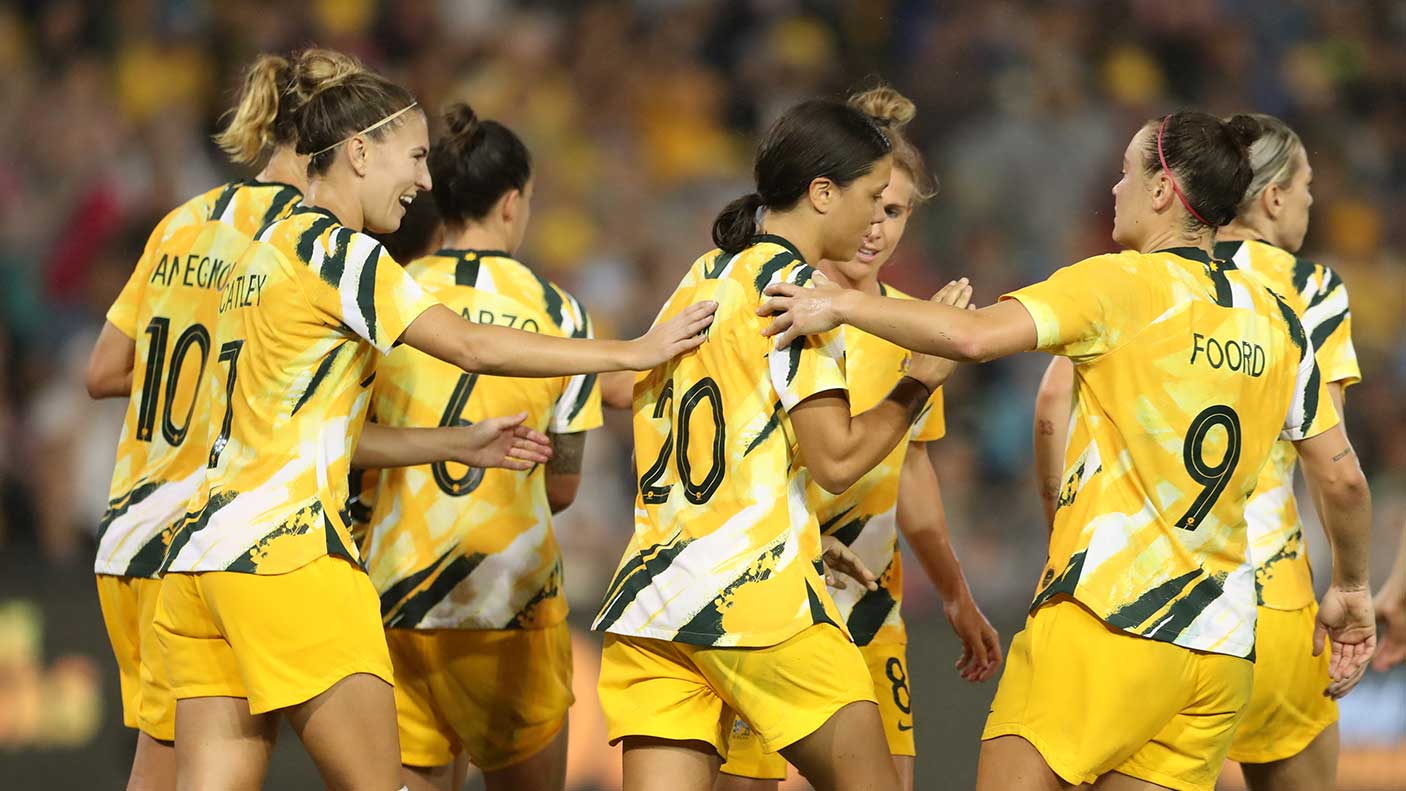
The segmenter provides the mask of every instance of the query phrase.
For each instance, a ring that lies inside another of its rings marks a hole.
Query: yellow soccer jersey
[[[387,354],[409,324],[434,303],[373,238],[342,226],[329,211],[300,205],[288,218],[268,226],[236,264],[221,295],[210,369],[203,380],[210,401],[206,479],[168,552],[168,570],[186,572],[222,570],[262,574],[287,573],[328,554],[360,561],[349,531],[348,481],[351,456],[365,420],[379,353]]]
[[[1336,426],[1338,419],[1312,355],[1312,347],[1292,309],[1248,275],[1191,247],[1145,254],[1126,252],[1092,258],[1056,272],[1050,279],[1004,296],[1021,301],[1035,321],[1039,349],[1071,357],[1075,365],[1075,389],[1064,477],[1046,566],[1032,610],[1057,594],[1071,595],[1116,629],[1198,650],[1248,658],[1253,653],[1256,596],[1243,510],[1276,439],[1301,440]]]
[[[779,643],[816,623],[844,624],[824,585],[817,518],[806,505],[810,476],[801,465],[788,411],[813,394],[845,389],[842,336],[836,331],[807,339],[780,351],[761,334],[769,320],[756,315],[763,289],[772,282],[808,283],[814,272],[790,243],[776,236],[762,236],[736,256],[714,250],[696,260],[660,314],[662,320],[703,299],[720,303],[704,345],[648,372],[636,381],[633,401],[637,491],[634,535],[610,586],[593,628],[618,634],[716,646],[767,646]]]
[[[855,584],[829,591],[857,645],[906,642],[906,632],[900,611],[903,585],[901,553],[898,542],[896,510],[901,472],[909,442],[901,442],[875,467],[841,495],[833,495],[813,484],[810,493],[812,507],[819,517],[821,533],[834,535],[856,552],[866,566],[878,576],[878,589],[870,592]],[[852,327],[844,327],[845,368],[853,415],[857,415],[879,404],[904,375],[911,355],[906,349]],[[935,392],[910,433],[910,440],[922,442],[940,439],[946,433],[941,389]],[[906,294],[881,284],[881,293],[888,297],[910,299]]]
[[[551,524],[544,469],[539,465],[529,472],[468,468],[455,462],[382,470],[374,500],[367,565],[381,598],[383,617],[388,628],[477,629],[543,628],[561,623],[568,612],[562,588],[562,558]],[[416,349],[399,348],[383,362],[374,389],[372,411],[378,423],[394,426],[454,425],[527,410],[529,427],[559,435],[585,431],[602,425],[600,392],[594,375],[547,378],[510,378],[469,375]],[[577,299],[502,252],[445,250],[406,267],[429,295],[473,321],[563,337],[592,338],[589,319]]]
[[[1346,386],[1359,382],[1361,377],[1352,340],[1347,288],[1332,270],[1260,241],[1234,241],[1217,244],[1217,257],[1232,261],[1240,269],[1254,275],[1294,309],[1311,341],[1325,383],[1341,382]],[[1246,509],[1251,554],[1256,566],[1256,586],[1260,605],[1276,609],[1298,610],[1314,602],[1312,578],[1294,491],[1294,473],[1298,455],[1291,442],[1276,443]]]
[[[207,457],[205,408],[196,409],[198,383],[212,363],[212,338],[220,294],[235,263],[260,228],[286,214],[301,196],[292,185],[236,180],[190,200],[168,214],[154,230],[132,274],[106,317],[115,327],[136,342],[132,388],[118,448],[107,511],[99,527],[95,573],[124,576],[156,577],[169,537],[164,530],[185,514],[186,505],[201,483]]]

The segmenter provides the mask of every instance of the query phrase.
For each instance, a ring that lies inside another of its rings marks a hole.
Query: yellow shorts
[[[1069,599],[1055,599],[1031,615],[1024,630],[1015,636],[983,735],[983,740],[1014,734],[1031,742],[1054,772],[1069,783],[1092,783],[1105,773],[1117,772],[1181,791],[1212,791],[1241,713],[1250,696],[1254,665],[1245,659],[1193,651],[1172,644],[1134,636],[1111,628],[1079,604]]]
[[[1312,653],[1313,635],[1318,607],[1314,604],[1294,612],[1259,608],[1256,635],[1256,655],[1253,692],[1235,733],[1229,754],[1232,760],[1245,763],[1269,763],[1297,755],[1338,718],[1338,705],[1324,694],[1330,683],[1328,649],[1315,658]]]
[[[231,572],[169,573],[163,577],[154,624],[176,699],[221,696],[248,698],[251,714],[259,714],[309,701],[349,675],[367,672],[393,684],[392,668],[380,619],[379,600],[368,576],[360,569],[342,558],[325,556],[281,576]]]
[[[388,629],[385,633],[396,675],[395,695],[403,764],[426,767],[452,764],[459,753],[466,753],[474,765],[488,773],[511,766],[534,756],[551,743],[566,722],[568,709],[573,704],[571,636],[567,623],[541,629],[492,631]]]
[[[908,679],[905,643],[869,644],[860,648],[874,686],[889,748],[893,755],[915,756],[911,694]],[[758,779],[785,779],[787,761],[778,753],[763,752],[760,741],[747,723],[739,717],[735,719],[729,737],[727,760],[721,769],[724,773]]]
[[[598,686],[611,744],[627,736],[647,736],[670,740],[707,742],[726,760],[733,720],[739,716],[751,724],[764,752],[774,753],[815,731],[844,706],[859,701],[876,702],[872,684],[859,650],[841,630],[827,624],[814,625],[779,644],[763,648],[711,647],[606,633]]]
[[[109,638],[117,661],[123,705],[123,723],[130,728],[136,728],[156,739],[170,741],[174,739],[174,717],[175,701],[154,634],[153,621],[160,585],[160,580],[97,574],[96,580],[100,604]]]

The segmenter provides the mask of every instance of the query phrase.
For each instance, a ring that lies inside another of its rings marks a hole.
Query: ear
[[[369,147],[364,137],[358,135],[345,143],[344,147],[354,172],[361,177],[365,177],[369,169]]]
[[[1167,209],[1174,199],[1174,191],[1171,179],[1165,171],[1159,171],[1150,182],[1149,186],[1151,205],[1154,211],[1159,213]]]
[[[519,210],[521,195],[520,189],[511,189],[500,199],[498,213],[505,224],[510,225],[513,223]]]
[[[1268,217],[1272,220],[1277,220],[1284,208],[1284,200],[1283,191],[1277,183],[1271,182],[1264,190],[1261,196],[1262,205]]]
[[[833,181],[826,177],[820,177],[811,181],[808,192],[808,197],[814,210],[820,214],[826,214],[838,197],[838,187]]]

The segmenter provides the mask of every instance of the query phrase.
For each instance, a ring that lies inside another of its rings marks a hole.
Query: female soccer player
[[[781,343],[846,322],[911,349],[967,360],[986,360],[1034,348],[1073,358],[1075,411],[1065,465],[1068,475],[1054,523],[1050,554],[1024,631],[1016,635],[985,731],[977,786],[982,789],[1042,789],[1096,782],[1107,788],[1211,789],[1250,691],[1255,618],[1254,570],[1243,525],[1245,503],[1278,435],[1295,442],[1310,478],[1318,484],[1335,557],[1333,580],[1318,619],[1334,643],[1329,673],[1336,682],[1352,677],[1370,655],[1374,642],[1365,553],[1371,513],[1366,483],[1320,378],[1309,341],[1295,315],[1257,281],[1211,255],[1215,230],[1231,221],[1253,175],[1246,149],[1260,131],[1255,120],[1240,115],[1228,122],[1201,113],[1180,112],[1146,124],[1123,153],[1123,178],[1115,187],[1115,241],[1127,251],[1084,260],[977,313],[841,290],[774,285],[765,312],[781,314],[769,329]]]
[[[903,580],[897,533],[901,531],[944,600],[944,612],[965,648],[956,666],[963,677],[974,682],[992,677],[1002,657],[998,636],[975,603],[949,541],[937,479],[926,445],[944,434],[942,391],[936,391],[907,439],[844,493],[835,497],[813,487],[812,497],[823,534],[836,536],[856,552],[867,567],[880,574],[876,591],[852,585],[830,592],[870,671],[887,739],[903,790],[913,788],[915,742],[906,651],[906,629],[900,612]],[[855,257],[847,261],[821,260],[817,268],[841,286],[872,294],[907,299],[906,295],[880,281],[881,271],[897,247],[915,205],[931,197],[937,191],[918,151],[901,132],[916,112],[913,103],[892,88],[880,87],[851,97],[849,103],[882,124],[893,146],[894,168],[882,198],[883,220],[871,226]],[[845,377],[851,397],[850,412],[857,414],[876,404],[902,376],[909,352],[863,331],[845,330]],[[745,722],[735,722],[717,788],[721,791],[769,791],[785,776],[786,763],[779,754],[763,754],[759,741]]]
[[[431,299],[362,229],[393,232],[413,195],[432,186],[424,162],[428,149],[425,117],[407,91],[377,75],[360,72],[300,76],[298,89],[308,97],[296,111],[297,151],[310,156],[305,202],[266,229],[234,267],[221,293],[207,386],[212,403],[206,476],[189,518],[169,548],[155,625],[178,702],[178,782],[223,787],[255,787],[261,782],[273,743],[277,713],[285,713],[331,788],[388,790],[401,787],[391,669],[375,591],[360,568],[345,512],[350,451],[361,435],[377,357],[399,341],[478,373],[549,376],[651,366],[700,344],[714,306],[697,304],[636,342],[563,339],[469,322]]]
[[[1258,603],[1253,693],[1237,728],[1228,757],[1241,763],[1248,785],[1256,791],[1331,787],[1336,774],[1338,743],[1336,702],[1361,676],[1334,684],[1328,674],[1329,655],[1313,652],[1317,605],[1294,491],[1295,450],[1291,442],[1277,442],[1245,509]],[[1254,175],[1233,221],[1217,234],[1215,256],[1258,278],[1294,309],[1312,343],[1321,374],[1341,415],[1345,388],[1361,379],[1351,339],[1346,286],[1332,270],[1296,256],[1306,232],[1309,218],[1311,170],[1301,140],[1285,123],[1271,116],[1255,114],[1263,132],[1248,150]],[[1064,453],[1062,430],[1068,423],[1072,364],[1057,357],[1046,380],[1058,393],[1043,394],[1038,402],[1053,409],[1036,416],[1057,430],[1037,435],[1037,457],[1052,459]]]
[[[374,389],[371,411],[382,425],[454,424],[505,411],[528,410],[530,426],[551,435],[554,455],[549,465],[526,472],[422,466],[383,472],[375,495],[367,560],[370,577],[378,592],[395,674],[395,696],[405,783],[412,789],[451,789],[463,784],[455,762],[464,755],[483,771],[488,789],[560,791],[565,784],[567,710],[573,702],[571,648],[562,583],[562,556],[551,528],[551,515],[571,505],[578,488],[586,431],[602,424],[600,396],[594,375],[525,379],[460,374],[453,366],[414,349],[400,348],[383,362]],[[459,103],[445,113],[446,132],[431,148],[428,161],[436,207],[444,225],[444,248],[406,268],[432,298],[476,322],[566,338],[592,338],[589,316],[575,298],[513,258],[526,233],[534,185],[530,152],[511,130]]]
[[[882,220],[882,196],[892,168],[891,142],[874,119],[841,102],[814,100],[792,107],[767,132],[754,163],[757,191],[729,204],[715,222],[712,235],[719,248],[697,259],[659,316],[662,321],[697,299],[716,300],[721,306],[708,343],[696,353],[647,371],[634,388],[634,416],[638,486],[635,532],[594,625],[606,633],[599,685],[611,742],[623,742],[624,786],[631,789],[711,790],[736,716],[749,723],[765,751],[781,753],[819,789],[893,789],[897,784],[867,668],[824,584],[820,532],[805,492],[812,480],[831,493],[842,493],[885,458],[904,437],[950,369],[933,359],[916,355],[909,370],[872,409],[852,418],[843,368],[844,345],[839,332],[772,350],[756,312],[767,283],[807,283],[816,273],[806,262],[853,259],[870,225]]]

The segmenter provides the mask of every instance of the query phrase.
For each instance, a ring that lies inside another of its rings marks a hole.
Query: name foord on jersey
[[[164,253],[150,275],[149,283],[165,286],[180,285],[186,287],[224,291],[234,262],[197,253]]]
[[[1199,333],[1193,333],[1191,357],[1188,364],[1194,365],[1201,364],[1216,370],[1227,370],[1253,377],[1260,377],[1264,373],[1267,359],[1265,349],[1257,343],[1248,340],[1220,339]]]
[[[250,274],[246,275],[241,274],[235,277],[223,290],[219,311],[222,314],[232,309],[248,307],[256,307],[260,304],[262,289],[269,275]]]

